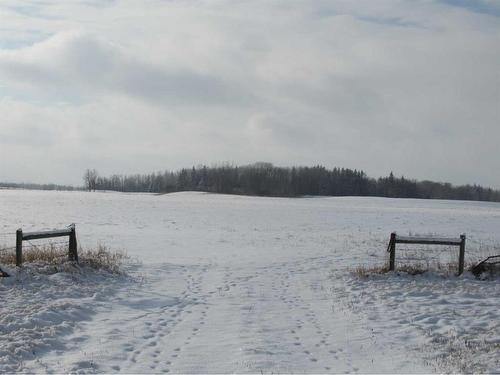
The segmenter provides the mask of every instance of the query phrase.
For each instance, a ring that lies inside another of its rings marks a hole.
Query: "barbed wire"
[[[69,247],[69,242],[67,241],[65,242],[54,242],[48,243],[51,245],[68,245]]]
[[[439,257],[400,257],[399,256],[398,261],[437,261],[441,260],[441,258]]]
[[[45,243],[51,245],[56,244],[69,244],[69,241],[68,240],[52,241],[48,240],[50,241],[48,241]]]
[[[403,247],[399,248],[398,246],[397,251],[408,252],[413,252],[411,251],[418,252],[435,252],[458,251],[458,247],[442,247],[439,249],[435,248],[437,247],[421,248],[407,248]]]
[[[31,247],[33,247],[39,251],[41,250],[37,247],[39,246],[37,246],[30,241],[27,241],[30,246],[31,244]]]
[[[484,240],[478,240],[472,237],[467,236],[466,240],[469,244],[471,243],[477,245],[481,247],[485,247],[494,249],[500,251],[500,245],[495,245],[491,243],[489,243]],[[413,250],[426,251],[434,251],[436,250],[432,247],[423,247],[419,248],[398,246],[398,251],[409,251]],[[448,246],[446,247],[442,247],[443,250],[452,250],[456,247],[452,246]]]
[[[41,250],[38,248],[44,245],[41,245],[29,244],[25,244],[24,243],[23,248],[35,248]],[[57,245],[62,245],[62,243],[52,243],[48,245],[56,247],[63,247],[61,246],[54,246]]]
[[[483,243],[479,241],[475,240],[472,238],[468,237],[467,240],[468,241],[476,244],[483,245]]]
[[[69,241],[49,241],[44,244],[46,245],[61,245],[59,244],[69,245]],[[26,240],[24,241],[29,243],[27,245],[23,245],[23,247],[27,246],[28,247],[34,247],[38,249],[39,246],[44,246],[40,244],[38,245],[37,245],[33,243],[29,240]]]
[[[61,247],[64,246],[69,246],[69,242],[68,240],[65,240],[61,241],[49,241],[43,244],[45,245]],[[30,241],[25,240],[23,244],[23,248],[35,248],[39,249],[40,246],[44,246],[41,244],[37,245],[33,243]],[[2,252],[6,250],[16,249],[16,246],[9,246],[5,247],[5,243],[2,247],[0,244],[0,252]]]

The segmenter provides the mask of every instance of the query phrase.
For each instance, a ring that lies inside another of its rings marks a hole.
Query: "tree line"
[[[419,181],[402,177],[395,177],[391,171],[389,176],[376,179],[367,176],[363,171],[344,168],[327,169],[323,166],[278,167],[270,163],[257,163],[244,166],[222,165],[209,167],[204,165],[190,168],[184,168],[177,171],[168,171],[146,174],[99,176],[95,169],[86,171],[84,175],[85,189],[90,190],[111,190],[123,192],[138,192],[165,193],[185,191],[196,191],[231,194],[283,197],[314,196],[377,196],[384,197],[491,201],[500,202],[500,191],[475,185],[452,186],[452,184],[428,181]]]
[[[74,186],[66,185],[60,185],[51,183],[47,184],[25,183],[0,182],[0,189],[17,189],[40,190],[51,190],[64,191],[81,190],[80,186],[76,188]]]

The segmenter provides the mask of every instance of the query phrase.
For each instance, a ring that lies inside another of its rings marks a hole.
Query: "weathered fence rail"
[[[458,276],[462,274],[464,270],[465,248],[466,237],[464,233],[458,238],[447,238],[427,237],[405,236],[399,236],[394,231],[391,235],[387,251],[390,252],[389,270],[394,271],[395,269],[395,264],[396,244],[400,243],[405,244],[439,245],[454,246],[459,247],[458,272]]]
[[[24,233],[21,228],[16,231],[16,266],[22,266],[23,260],[22,254],[23,250],[23,241],[27,241],[39,239],[43,239],[69,236],[68,253],[68,258],[70,261],[74,261],[78,262],[77,242],[75,224],[71,224],[68,228],[57,230],[46,231],[30,232]]]

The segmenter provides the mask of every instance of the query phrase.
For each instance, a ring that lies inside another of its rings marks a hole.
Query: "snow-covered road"
[[[498,281],[482,282],[463,277],[446,283],[423,277],[381,276],[372,280],[358,280],[348,271],[360,264],[379,264],[385,260],[388,234],[393,231],[456,236],[464,231],[472,238],[489,243],[499,242],[500,205],[484,203],[356,198],[280,199],[226,196],[192,193],[158,196],[142,194],[107,194],[1,191],[0,204],[3,214],[0,232],[9,232],[20,226],[29,229],[53,228],[75,222],[80,243],[87,247],[103,242],[116,249],[125,249],[133,259],[142,260],[128,264],[129,277],[102,281],[98,289],[87,288],[97,277],[91,274],[87,284],[84,275],[76,279],[79,293],[63,295],[67,304],[85,313],[57,316],[61,301],[50,301],[53,327],[47,319],[45,329],[54,331],[51,340],[40,337],[40,345],[29,346],[36,354],[21,352],[17,358],[5,338],[5,325],[0,327],[0,370],[74,372],[171,372],[175,373],[236,372],[409,372],[458,371],[460,367],[446,361],[454,356],[436,352],[433,339],[447,337],[447,330],[459,325],[463,336],[469,327],[487,343],[478,352],[486,366],[480,370],[497,371],[500,336],[498,305],[500,290]],[[11,325],[10,335],[22,330],[21,318],[30,321],[33,315],[20,316],[15,305],[36,303],[36,292],[23,294],[22,289],[34,291],[30,283],[40,281],[23,279],[23,286],[0,284],[0,292],[11,297],[2,307],[3,321]],[[469,311],[461,307],[475,298],[480,300],[482,308]],[[443,288],[454,298],[437,299],[435,317],[431,305]],[[55,280],[47,280],[49,290],[60,291],[62,286]],[[37,324],[31,324],[27,339],[36,334]]]

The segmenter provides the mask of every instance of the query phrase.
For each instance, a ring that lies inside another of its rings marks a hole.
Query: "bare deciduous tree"
[[[84,174],[83,178],[85,186],[88,191],[95,191],[96,189],[97,182],[98,176],[98,172],[94,169],[87,169]]]

